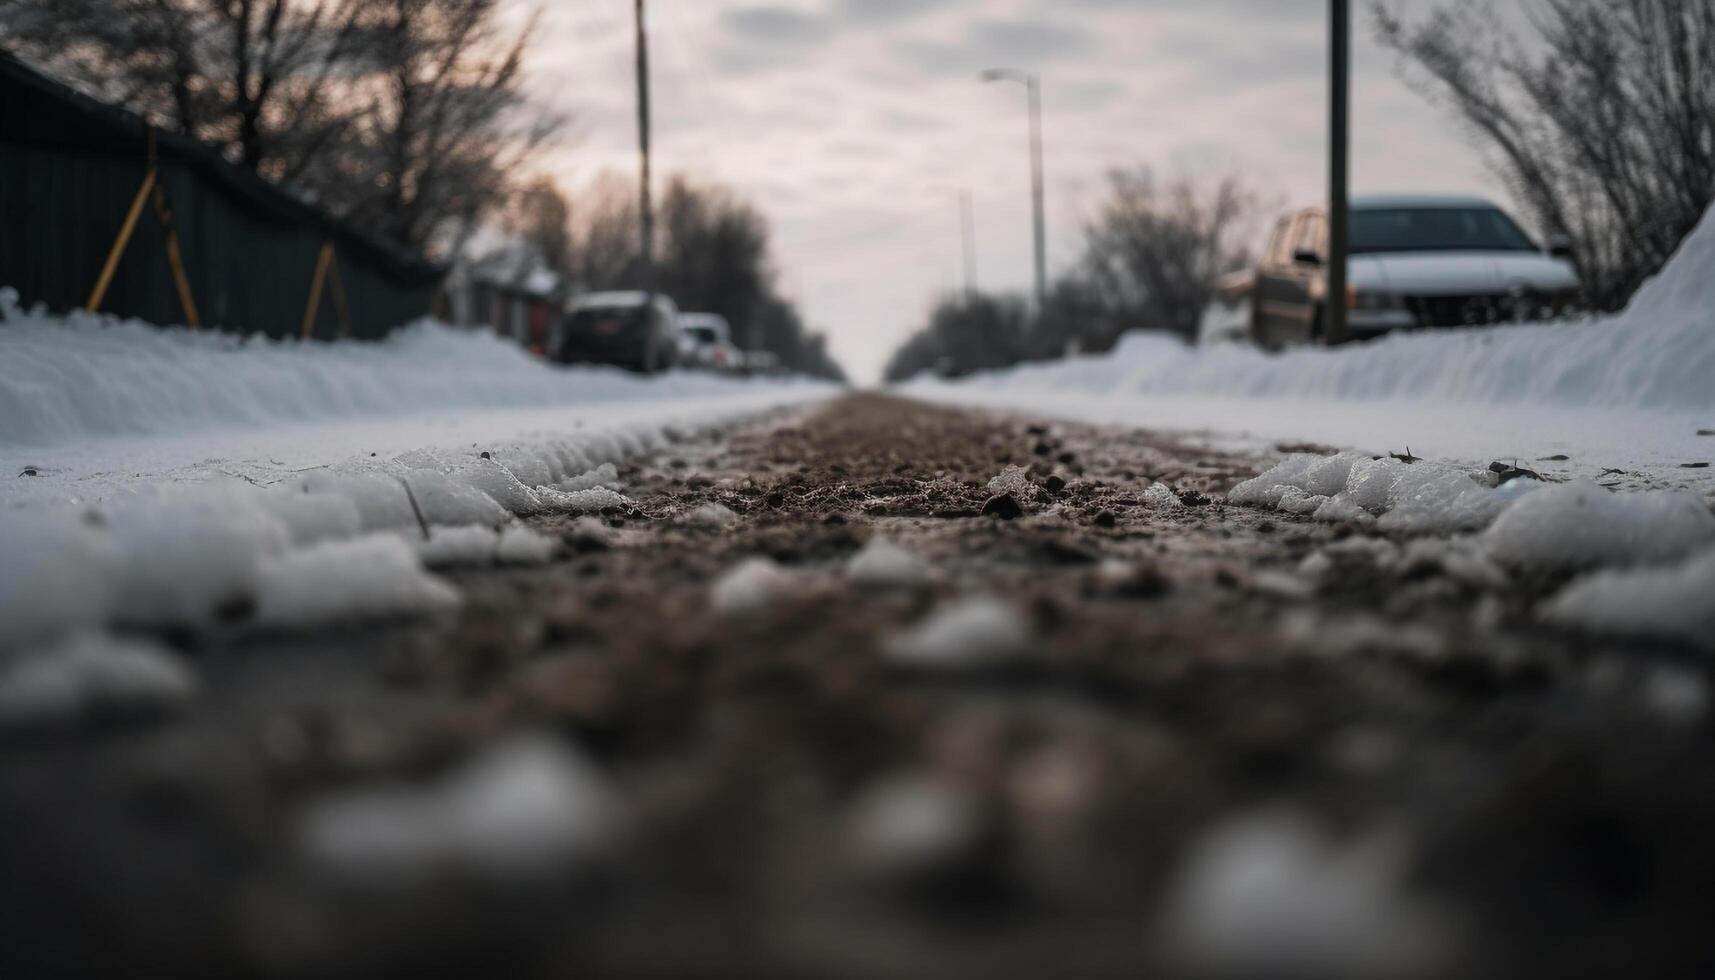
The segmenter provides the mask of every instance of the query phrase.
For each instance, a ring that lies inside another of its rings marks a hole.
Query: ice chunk
[[[468,483],[431,469],[412,470],[405,478],[425,521],[434,525],[462,525],[483,524],[499,527],[514,516],[487,494]],[[533,509],[541,508],[538,502]]]
[[[605,463],[594,469],[589,470],[576,477],[563,481],[556,485],[557,489],[570,492],[599,488],[618,489],[617,485],[619,478],[616,466],[612,463]]]
[[[1693,493],[1656,491],[1614,494],[1587,479],[1537,490],[1507,508],[1483,536],[1484,546],[1495,559],[1510,566],[1545,571],[1576,571],[1608,566],[1657,564],[1683,558],[1715,543],[1715,514]]]
[[[848,579],[857,585],[873,587],[916,587],[932,581],[934,574],[932,567],[919,555],[881,537],[871,539],[846,565]]]
[[[1389,511],[1380,518],[1377,527],[1383,530],[1427,534],[1445,534],[1478,530],[1488,525],[1509,504],[1506,499],[1472,479],[1469,474],[1450,468],[1421,463],[1404,468],[1398,475],[1390,491]]]
[[[732,616],[753,616],[767,612],[779,602],[797,593],[801,587],[799,578],[768,558],[754,557],[745,560],[719,577],[712,586],[710,597],[712,607],[720,613]]]
[[[1350,497],[1342,493],[1326,499],[1311,515],[1317,521],[1331,523],[1360,522],[1372,520],[1370,513],[1360,506]]]
[[[1439,976],[1451,963],[1451,931],[1441,914],[1407,891],[1405,881],[1409,852],[1405,839],[1396,832],[1378,831],[1350,840],[1331,840],[1306,817],[1291,811],[1268,811],[1237,817],[1215,827],[1195,844],[1168,897],[1166,920],[1168,943],[1183,965],[1199,976],[1237,980],[1264,976],[1289,980],[1402,980]]]
[[[0,731],[72,726],[96,718],[162,713],[183,707],[196,696],[199,684],[191,669],[155,643],[116,637],[102,632],[80,631],[49,647],[0,661]]]
[[[455,608],[460,596],[452,587],[425,571],[411,546],[393,534],[383,534],[347,541],[325,543],[265,561],[260,573],[256,623],[275,628],[307,628],[334,622],[435,613]]]
[[[1156,509],[1178,509],[1184,506],[1182,502],[1172,489],[1157,481],[1140,496],[1144,505]]]
[[[1301,489],[1314,496],[1332,496],[1346,490],[1352,470],[1360,463],[1367,464],[1371,462],[1370,456],[1358,453],[1345,452],[1322,458],[1306,469],[1302,477],[1293,483]]]
[[[1034,487],[1027,469],[1019,466],[1008,466],[987,484],[987,492],[992,495],[1009,494],[1021,496]]]
[[[1297,487],[1284,487],[1276,505],[1282,512],[1304,515],[1314,513],[1330,502],[1330,498],[1319,495],[1313,495]]]
[[[117,598],[117,579],[120,555],[105,533],[66,513],[48,516],[5,513],[0,518],[0,608],[0,650],[49,638],[74,627],[99,625],[111,617]]]
[[[555,512],[578,513],[588,513],[623,507],[629,502],[622,494],[604,487],[597,487],[569,492],[547,487],[538,487],[535,492],[546,509]]]
[[[1599,633],[1675,640],[1715,650],[1715,548],[1670,567],[1603,571],[1580,578],[1543,606],[1542,615],[1549,622]]]
[[[944,606],[919,625],[892,638],[886,645],[887,654],[899,662],[921,667],[954,669],[983,666],[1009,660],[1025,650],[1030,640],[1030,629],[1023,617],[1007,604],[995,598],[973,598]]]
[[[415,879],[444,872],[504,880],[552,877],[572,869],[610,840],[617,826],[615,801],[603,778],[577,752],[546,736],[525,736],[492,749],[429,786],[353,790],[315,803],[303,814],[299,828],[303,848],[316,863],[337,874],[374,879]]]
[[[1389,456],[1376,460],[1365,459],[1354,462],[1349,473],[1345,489],[1346,496],[1355,504],[1374,514],[1381,514],[1391,505],[1393,488],[1406,464]]]
[[[1302,491],[1304,478],[1312,468],[1321,462],[1321,457],[1305,454],[1296,454],[1287,457],[1278,464],[1257,477],[1239,484],[1228,493],[1229,500],[1235,503],[1257,506],[1276,507],[1285,493],[1290,489]]]

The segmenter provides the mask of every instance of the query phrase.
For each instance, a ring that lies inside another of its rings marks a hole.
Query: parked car
[[[585,362],[616,365],[651,374],[672,368],[678,363],[682,335],[677,308],[672,299],[662,294],[649,295],[642,292],[588,293],[569,302],[553,350],[554,359],[563,363]]]
[[[745,369],[745,354],[732,343],[730,323],[718,314],[706,313],[681,314],[679,320],[682,332],[681,349],[681,361],[687,366],[723,373],[739,373]]]
[[[1275,348],[1298,343],[1334,343],[1377,336],[1398,329],[1458,327],[1553,318],[1576,309],[1581,288],[1563,242],[1540,248],[1500,207],[1479,198],[1438,196],[1393,196],[1354,198],[1351,210],[1347,337],[1329,337],[1324,329],[1327,281],[1327,215],[1321,207],[1301,210],[1282,218],[1273,232],[1256,275],[1252,337],[1261,346]]]

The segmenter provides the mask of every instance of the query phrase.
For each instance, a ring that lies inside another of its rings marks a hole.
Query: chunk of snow
[[[117,571],[122,558],[107,534],[66,512],[44,517],[14,513],[0,513],[0,622],[0,650],[47,639],[71,628],[102,623],[110,619],[117,600]]]
[[[541,565],[551,561],[557,549],[555,542],[530,528],[515,524],[500,532],[496,553],[497,560],[504,565]]]
[[[1381,830],[1344,842],[1325,835],[1307,818],[1291,811],[1269,811],[1236,817],[1209,830],[1195,845],[1168,895],[1165,922],[1170,949],[1197,975],[1235,980],[1263,976],[1292,980],[1401,980],[1439,976],[1450,965],[1452,933],[1442,915],[1406,889],[1406,873],[1410,852],[1402,835]]]
[[[432,469],[416,469],[403,478],[425,521],[433,525],[461,525],[482,524],[497,526],[511,519],[512,514],[482,490],[468,483]],[[538,501],[531,506],[532,511],[541,509]]]
[[[1006,466],[1000,474],[991,479],[987,485],[987,492],[992,495],[1006,494],[1021,495],[1034,488],[1027,469],[1019,466]]]
[[[758,556],[743,561],[719,577],[710,588],[710,603],[716,611],[729,616],[755,616],[769,611],[782,601],[798,593],[801,588],[800,578],[769,559]]]
[[[1156,509],[1178,509],[1184,506],[1179,497],[1168,486],[1158,482],[1153,484],[1140,496],[1144,505]]]
[[[490,749],[431,785],[352,790],[314,803],[303,813],[299,826],[301,845],[312,860],[332,873],[362,878],[411,880],[439,873],[453,873],[503,880],[555,877],[589,858],[611,839],[617,825],[615,800],[604,780],[577,752],[546,736],[524,736]]]
[[[424,565],[431,568],[466,567],[486,567],[496,562],[500,533],[491,528],[475,525],[458,527],[432,527],[428,541],[415,537],[411,538],[419,558]]]
[[[286,527],[292,544],[298,546],[358,536],[363,528],[362,517],[354,500],[343,495],[324,493],[309,493],[297,487],[260,494],[258,503]]]
[[[1578,579],[1544,605],[1541,615],[1548,622],[1602,634],[1663,638],[1715,650],[1715,548],[1696,557],[1668,567],[1601,571]]]
[[[554,487],[565,492],[574,492],[599,488],[618,489],[616,485],[619,479],[617,467],[610,461],[577,476],[561,482]]]
[[[933,581],[934,573],[932,566],[919,555],[881,537],[874,537],[847,562],[846,569],[847,578],[856,585],[871,587],[917,587]]]
[[[621,494],[605,487],[596,487],[568,492],[548,487],[538,487],[535,492],[546,509],[556,512],[569,513],[589,513],[624,507],[629,501]]]
[[[1340,493],[1325,500],[1311,515],[1315,520],[1328,523],[1343,523],[1373,521],[1373,518],[1367,510],[1359,505],[1348,495]]]
[[[716,502],[708,502],[694,509],[684,516],[684,523],[691,526],[712,529],[721,529],[729,526],[738,520],[738,515],[728,507]]]
[[[977,667],[1009,660],[1025,650],[1030,640],[1030,629],[1024,618],[1009,605],[998,599],[985,597],[963,600],[940,607],[926,621],[888,640],[885,651],[896,661],[919,667],[953,669]]]
[[[124,623],[200,627],[215,623],[226,611],[246,605],[257,595],[261,562],[285,552],[291,541],[286,525],[258,504],[259,495],[250,488],[219,486],[187,489],[171,494],[161,493],[125,502],[106,514],[110,532],[124,559],[119,616]]]
[[[456,590],[424,570],[413,547],[394,535],[383,534],[347,541],[325,543],[268,560],[261,565],[255,622],[263,626],[301,628],[337,622],[435,613],[456,607],[460,600]]]
[[[45,648],[0,660],[0,731],[72,726],[93,719],[117,715],[155,714],[182,708],[196,696],[200,685],[189,667],[155,643],[117,637],[101,632],[81,631]]]
[[[1484,546],[1495,559],[1510,566],[1545,571],[1574,571],[1609,566],[1657,564],[1683,558],[1715,542],[1715,514],[1693,493],[1655,491],[1615,494],[1586,479],[1534,491],[1508,508],[1483,535]]]

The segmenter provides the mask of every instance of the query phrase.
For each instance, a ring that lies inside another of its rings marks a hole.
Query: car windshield
[[[638,307],[616,307],[614,308],[587,308],[576,311],[571,318],[570,327],[575,330],[594,330],[599,333],[608,333],[623,329],[641,320],[642,309]]]
[[[713,327],[699,326],[686,327],[686,333],[691,339],[699,344],[714,344],[720,339],[717,332]]]
[[[1496,208],[1424,208],[1414,209],[1356,210],[1351,215],[1352,254],[1439,251],[1537,251],[1536,247],[1509,217]]]

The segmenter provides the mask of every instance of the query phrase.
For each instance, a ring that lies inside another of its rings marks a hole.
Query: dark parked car
[[[1580,285],[1563,246],[1541,249],[1501,208],[1477,198],[1426,196],[1357,198],[1352,201],[1347,338],[1329,338],[1323,328],[1326,299],[1327,216],[1322,208],[1303,209],[1279,220],[1256,275],[1251,336],[1259,345],[1270,348],[1308,342],[1328,343],[1372,337],[1397,329],[1473,326],[1502,322],[1550,319],[1576,307]]]
[[[670,298],[661,294],[649,296],[642,292],[589,293],[571,301],[559,329],[553,351],[554,359],[563,363],[588,363],[611,364],[650,374],[676,367],[682,342],[678,309]]]

